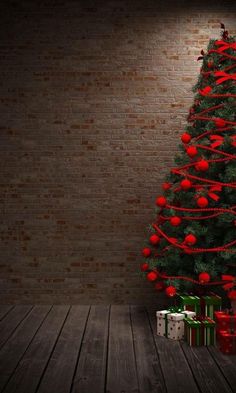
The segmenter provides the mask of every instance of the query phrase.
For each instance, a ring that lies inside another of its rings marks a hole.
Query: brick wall
[[[140,260],[140,250],[146,238],[146,228],[154,217],[154,202],[166,173],[173,163],[173,153],[177,150],[178,138],[186,123],[186,117],[193,98],[191,89],[197,78],[200,66],[196,59],[201,49],[205,49],[209,38],[219,38],[219,23],[223,21],[232,34],[236,34],[235,15],[236,3],[231,1],[118,1],[83,1],[19,1],[1,2],[0,45],[0,102],[1,108],[0,127],[0,176],[1,236],[0,256],[1,302],[108,303],[144,303],[161,301],[150,284],[138,275]]]

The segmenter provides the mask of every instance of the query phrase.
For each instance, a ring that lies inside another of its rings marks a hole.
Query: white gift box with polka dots
[[[156,312],[157,322],[157,335],[162,336],[164,336],[170,339],[177,340],[183,339],[184,337],[184,318],[188,317],[189,318],[190,318],[196,315],[196,313],[192,311],[184,310],[180,313],[173,313],[168,310],[161,310],[163,311],[158,311]]]

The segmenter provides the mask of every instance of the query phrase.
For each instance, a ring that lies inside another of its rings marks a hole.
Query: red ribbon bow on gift
[[[227,49],[231,48],[236,50],[236,42],[232,43],[228,43],[222,40],[217,40],[216,42],[215,40],[215,45],[221,46],[222,47],[218,48],[218,51],[222,52]]]
[[[210,140],[214,141],[215,142],[211,143],[211,148],[215,148],[221,145],[224,141],[224,137],[220,135],[216,135],[214,134],[210,136]],[[231,143],[232,146],[236,147],[236,135],[232,135],[231,138],[234,140]]]
[[[236,72],[235,74],[231,74],[227,73],[224,71],[216,71],[215,73],[214,71],[214,76],[219,77],[220,77],[216,82],[216,84],[220,84],[225,81],[231,79],[236,80]]]

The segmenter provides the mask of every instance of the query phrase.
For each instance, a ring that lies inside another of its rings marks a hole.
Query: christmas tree
[[[235,133],[236,119],[236,45],[235,37],[228,34],[223,24],[221,24],[222,32],[220,40],[209,40],[207,52],[201,51],[201,56],[197,59],[203,61],[198,80],[193,89],[195,94],[194,103],[189,112],[187,125],[181,137],[180,152],[175,158],[175,166],[170,172],[162,186],[164,192],[156,198],[156,214],[155,221],[150,225],[147,244],[141,252],[145,260],[141,265],[141,270],[148,280],[154,282],[157,290],[165,290],[168,296],[174,296],[177,291],[200,291],[208,289],[224,288],[227,292],[229,298],[236,299],[236,163],[236,137]]]

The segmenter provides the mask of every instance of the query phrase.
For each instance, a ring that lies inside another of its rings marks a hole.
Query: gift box
[[[196,313],[196,315],[199,315],[200,313],[201,308],[200,299],[198,296],[182,295],[180,295],[179,298],[181,306],[184,310],[192,311]]]
[[[236,353],[236,332],[224,331],[221,330],[218,335],[218,342],[220,351],[225,354],[231,354],[235,355]]]
[[[214,315],[216,322],[216,333],[218,337],[218,335],[220,331],[232,331],[236,332],[236,314],[235,314],[229,310],[224,310],[226,311],[216,311],[214,314]]]
[[[221,310],[222,300],[220,296],[213,294],[209,296],[205,296],[201,297],[200,301],[201,309],[201,315],[203,315],[207,316],[212,319],[214,319],[214,312],[220,310]]]
[[[207,346],[211,345],[215,345],[215,321],[210,318],[205,316],[203,317],[199,316],[201,317],[186,318],[184,319],[185,327],[185,338],[189,345],[192,346],[198,346],[203,345]]]
[[[173,309],[158,311],[156,312],[157,322],[157,335],[166,337],[172,339],[176,340],[183,339],[184,337],[184,319],[187,317],[193,317],[195,316],[195,312],[180,309],[172,308]]]

